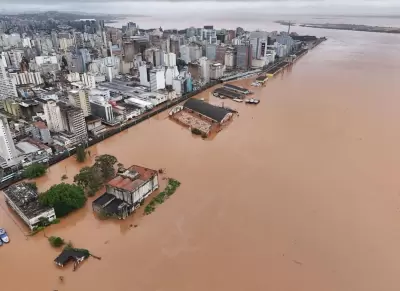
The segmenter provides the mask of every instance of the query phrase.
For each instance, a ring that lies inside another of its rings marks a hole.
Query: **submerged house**
[[[136,165],[133,165],[127,169],[122,173],[117,174],[115,178],[108,182],[106,186],[106,193],[105,193],[92,202],[92,207],[95,212],[104,214],[110,216],[114,216],[120,219],[124,219],[136,209],[140,207],[140,203],[159,187],[158,176],[157,171]]]
[[[89,254],[86,252],[81,250],[73,249],[64,249],[58,257],[54,260],[55,264],[61,267],[64,267],[68,262],[73,261],[74,263],[74,267],[81,263],[84,259],[88,258]]]

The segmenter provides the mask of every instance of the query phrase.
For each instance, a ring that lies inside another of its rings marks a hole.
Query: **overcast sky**
[[[203,12],[241,11],[248,13],[252,11],[262,12],[266,14],[351,14],[396,14],[400,15],[400,0],[284,0],[248,1],[238,0],[200,1],[181,0],[150,2],[151,1],[143,1],[121,0],[116,1],[104,0],[0,0],[0,11],[4,12],[17,11],[57,10],[105,13],[142,14],[151,15],[158,15],[174,13],[180,14],[184,13]]]

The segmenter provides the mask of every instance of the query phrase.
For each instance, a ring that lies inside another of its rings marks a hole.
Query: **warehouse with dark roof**
[[[231,112],[224,108],[215,106],[203,101],[196,99],[189,99],[183,105],[186,110],[192,111],[217,123],[221,124],[225,122],[231,118],[232,114]]]

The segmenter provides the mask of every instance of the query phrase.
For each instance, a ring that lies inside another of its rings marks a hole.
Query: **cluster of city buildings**
[[[18,21],[0,18],[0,133],[0,164],[2,168],[18,165],[26,166],[34,162],[47,162],[51,156],[103,135],[110,129],[165,105],[170,101],[200,89],[212,80],[218,80],[225,76],[265,67],[286,56],[301,46],[301,42],[295,39],[292,34],[260,31],[248,32],[239,27],[235,30],[216,29],[212,26],[197,28],[191,27],[185,30],[141,29],[137,24],[130,22],[121,28],[107,27],[103,20],[85,19],[68,21],[53,19],[29,21]]]

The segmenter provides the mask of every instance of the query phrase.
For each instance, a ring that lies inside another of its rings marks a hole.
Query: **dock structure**
[[[258,83],[263,84],[268,80],[268,76],[266,75],[262,75],[258,77],[257,76],[256,81]]]
[[[237,92],[225,89],[225,87],[222,87],[215,89],[213,93],[214,96],[222,98],[226,98],[225,97],[233,99],[244,99],[244,94],[238,93]]]
[[[251,91],[245,88],[236,86],[229,84],[224,84],[223,87],[228,90],[242,94],[246,95],[251,93]]]
[[[269,77],[273,77],[283,69],[289,65],[291,63],[284,61],[286,62],[282,62],[272,68],[268,70],[267,69],[266,76]]]

